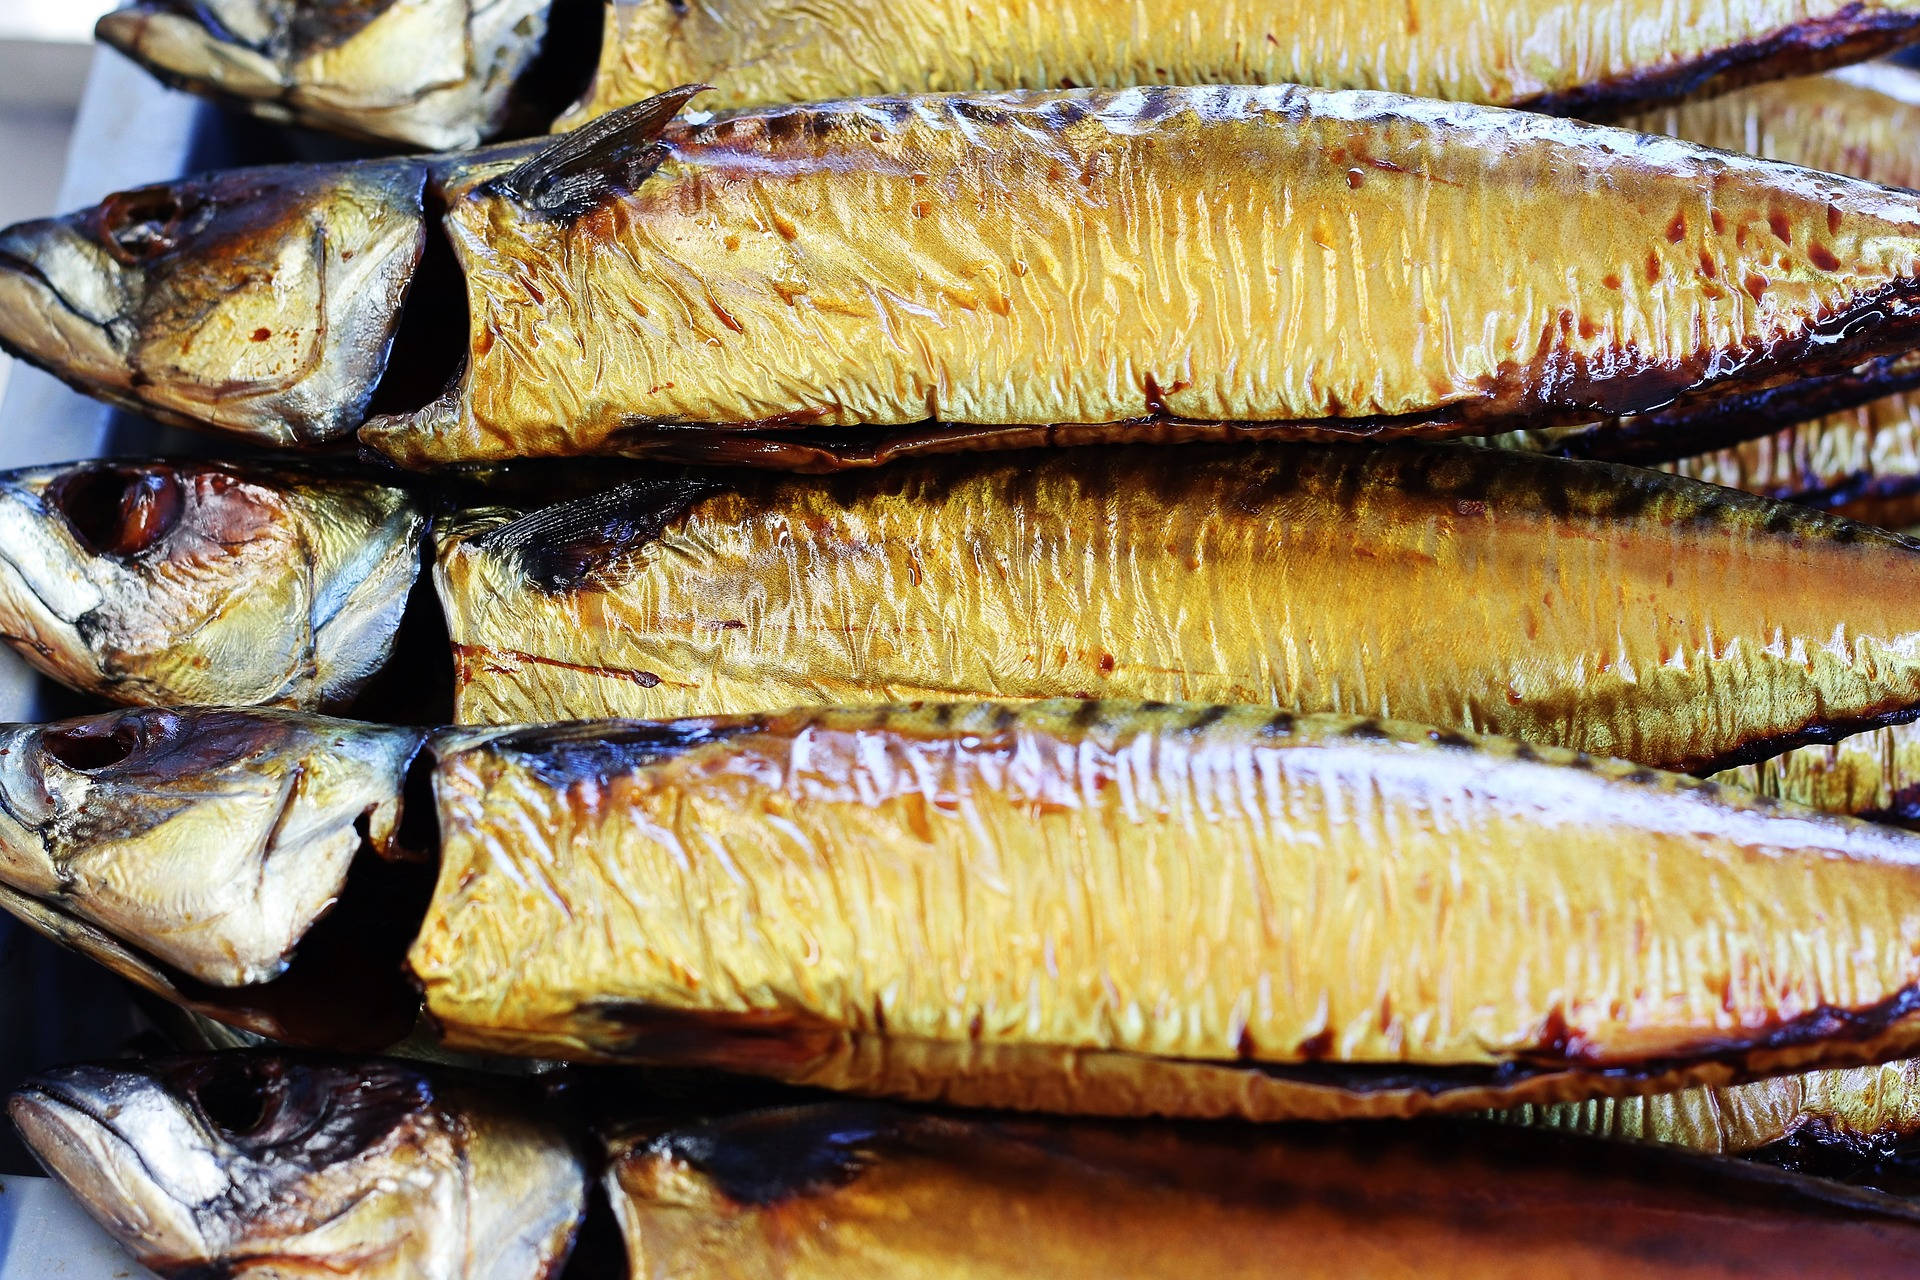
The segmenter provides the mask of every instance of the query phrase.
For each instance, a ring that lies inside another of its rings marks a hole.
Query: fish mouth
[[[64,1184],[111,1234],[147,1262],[209,1262],[209,1242],[194,1210],[229,1183],[193,1118],[160,1084],[142,1075],[77,1066],[48,1073],[28,1082],[8,1100],[8,1113],[26,1146],[51,1175]]]
[[[113,333],[119,314],[108,306],[87,306],[84,284],[99,274],[87,263],[85,251],[67,228],[55,220],[22,223],[0,232],[0,348],[72,382],[88,393],[124,403],[131,380],[131,363]],[[106,289],[105,280],[92,280]]]
[[[235,32],[203,6],[155,0],[144,1],[103,15],[95,26],[96,37],[171,86],[195,92],[208,92],[257,101],[271,101],[284,95],[291,87],[277,60],[269,52],[269,39],[251,40]]]

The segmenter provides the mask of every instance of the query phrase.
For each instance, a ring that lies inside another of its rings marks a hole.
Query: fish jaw
[[[333,905],[363,844],[384,849],[396,829],[406,775],[423,733],[268,711],[137,709],[43,726],[12,726],[0,731],[0,885],[51,905],[201,982],[230,989],[268,981],[283,972],[305,934]]]
[[[142,0],[100,18],[95,34],[167,84],[235,101],[254,114],[277,122],[306,124],[372,140],[437,150],[472,148],[504,125],[516,84],[541,50],[552,0],[390,0],[380,5],[359,5],[349,19],[316,20],[310,4],[274,4],[251,0],[192,5],[163,0]]]
[[[20,224],[0,233],[0,344],[89,394],[178,425],[213,427],[281,447],[325,444],[358,428],[385,368],[400,312],[425,244],[423,165],[405,160],[231,171],[115,194],[97,206],[61,217]]]
[[[294,1272],[402,1280],[455,1275],[471,1280],[527,1280],[559,1274],[585,1206],[585,1173],[579,1155],[556,1125],[504,1091],[445,1082],[403,1062],[318,1059],[242,1052],[51,1071],[29,1081],[8,1103],[14,1122],[44,1167],[73,1190],[93,1216],[145,1264],[167,1274],[248,1273],[249,1263],[287,1264]]]
[[[227,1181],[216,1156],[184,1110],[137,1075],[80,1066],[48,1073],[14,1094],[8,1104],[9,1115],[26,1144],[49,1174],[64,1184],[115,1239],[149,1263],[206,1264],[214,1261],[214,1250],[196,1209],[217,1195]]]
[[[322,707],[348,699],[387,659],[416,570],[427,519],[405,491],[342,474],[155,461],[73,464],[0,473],[0,635],[34,666],[67,685],[127,704]]]

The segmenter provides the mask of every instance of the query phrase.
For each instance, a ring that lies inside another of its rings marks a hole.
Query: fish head
[[[275,1273],[390,1277],[455,1274],[493,1280],[558,1274],[585,1203],[581,1165],[564,1138],[540,1122],[514,1118],[504,1101],[473,1088],[447,1087],[419,1067],[391,1060],[358,1061],[240,1052],[130,1064],[65,1068],[33,1078],[9,1099],[9,1115],[36,1156],[139,1261],[165,1274],[250,1274],[249,1263]]]
[[[81,462],[0,473],[0,634],[30,662],[59,681],[121,702],[160,705],[279,705],[306,709],[340,703],[386,662],[416,570],[427,519],[406,491],[342,473],[187,462]]]
[[[359,427],[385,366],[410,282],[425,247],[424,169],[411,161],[381,161],[229,171],[120,193],[87,210],[0,230],[0,343],[86,392],[179,425],[216,427],[280,446],[318,444],[343,437]]]
[[[502,122],[514,84],[539,52],[552,0],[141,0],[103,16],[95,28],[98,37],[170,84],[236,101],[264,118],[286,123],[307,123],[373,139],[433,149],[469,148],[478,145]]]
[[[208,985],[231,988],[269,981],[283,972],[302,938],[335,901],[362,846],[385,850],[395,838],[407,775],[425,732],[285,712],[140,708],[51,724],[0,727],[0,887],[82,921],[116,941]]]

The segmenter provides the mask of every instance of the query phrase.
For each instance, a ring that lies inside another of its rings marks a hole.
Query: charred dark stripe
[[[668,761],[693,750],[763,732],[766,723],[758,718],[733,721],[710,720],[594,722],[535,727],[488,740],[487,747],[511,757],[549,785],[561,787],[584,781],[602,782]]]
[[[690,476],[671,479],[632,482],[599,495],[542,509],[482,535],[471,544],[482,553],[510,557],[532,585],[554,594],[607,587],[616,579],[618,567],[633,553],[654,540],[701,499],[724,488],[719,481]]]
[[[767,1207],[833,1190],[849,1184],[914,1122],[913,1116],[884,1105],[843,1104],[749,1115],[694,1129],[677,1131],[655,1141],[648,1149],[688,1165],[711,1180],[718,1190],[739,1206]]]

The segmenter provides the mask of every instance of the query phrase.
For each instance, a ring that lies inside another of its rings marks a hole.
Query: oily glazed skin
[[[1520,1107],[1497,1113],[1496,1118],[1522,1124],[1559,1128],[1611,1137],[1657,1141],[1718,1153],[1746,1154],[1804,1135],[1817,1142],[1854,1144],[1864,1149],[1892,1144],[1920,1131],[1920,1060],[1907,1059],[1873,1066],[1779,1076],[1730,1087],[1701,1087],[1671,1093]]]
[[[1716,780],[1797,804],[1909,826],[1920,826],[1920,724],[1909,722],[1848,736],[1834,743],[1806,746],[1716,775]]]
[[[608,715],[666,717],[924,698],[1102,696],[1267,704],[1299,710],[1383,715],[1585,750],[1659,767],[1701,769],[1914,707],[1920,694],[1920,549],[1893,534],[1646,471],[1497,451],[1410,445],[1380,448],[1118,450],[910,464],[823,481],[740,475],[621,511],[582,503],[577,521],[529,516],[524,539],[495,533],[507,515],[477,513],[445,530],[436,575],[457,652],[458,716],[465,723],[513,723]]]
[[[418,565],[426,517],[402,490],[343,473],[222,464],[131,462],[37,468],[0,475],[0,632],[9,646],[43,672],[68,685],[123,704],[324,707],[346,702],[387,659]]]
[[[1417,1084],[1354,1106],[1378,1111],[1482,1105],[1494,1089],[1417,1088],[1426,1067],[1583,1074],[1587,1093],[1650,1091],[1700,1065],[1708,1078],[1891,1058],[1914,1042],[1901,996],[1920,975],[1920,847],[1910,833],[1764,805],[1734,791],[1630,766],[1407,726],[1194,706],[1051,703],[1022,708],[980,704],[484,734],[443,742],[436,780],[443,840],[439,886],[409,961],[451,1046],[580,1059],[692,1062],[855,1091],[1015,1108],[1267,1117],[1338,1112],[1329,1091],[1289,1088],[1286,1069],[1394,1065]]]
[[[599,72],[587,98],[556,125],[561,129],[684,83],[712,82],[717,106],[738,107],[896,92],[1165,83],[1304,83],[1330,88],[1366,88],[1499,105],[1532,105],[1590,111],[1863,57],[1899,42],[1920,15],[1910,5],[1800,0],[1655,5],[1643,0],[1529,0],[1495,10],[1463,0],[1424,0],[1410,7],[1337,0],[1278,8],[1261,0],[1224,0],[1201,14],[1180,0],[931,0],[904,6],[884,0],[712,0],[691,6],[654,0],[609,0]]]
[[[744,1280],[961,1280],[1040,1275],[1089,1280],[1118,1276],[1315,1277],[1564,1278],[1907,1275],[1920,1259],[1920,1235],[1895,1202],[1865,1197],[1858,1209],[1825,1202],[1817,1184],[1722,1163],[1535,1133],[1471,1134],[1452,1127],[1177,1128],[870,1115],[867,1108],[820,1107],[709,1124],[620,1149],[605,1179],[636,1277],[726,1276]]]
[[[1626,122],[1634,127],[1894,186],[1920,186],[1920,73],[1888,64],[1876,64],[1805,78],[1749,87],[1721,98],[1650,113]],[[1920,397],[1905,392],[1795,425],[1739,445],[1670,464],[1677,473],[1773,496],[1832,505],[1888,496],[1920,486]]]
[[[572,219],[529,211],[486,182],[453,199],[445,224],[467,277],[473,333],[466,370],[445,397],[415,414],[372,420],[361,438],[408,465],[648,448],[647,429],[663,423],[813,427],[1248,419],[1312,435],[1460,433],[1518,419],[1582,421],[1725,392],[1789,367],[1799,376],[1903,344],[1920,251],[1920,198],[1832,177],[1552,118],[1378,95],[1281,87],[1059,92],[889,99],[770,109],[666,128],[658,172]],[[1870,310],[1875,319],[1838,343],[1808,345]]]

